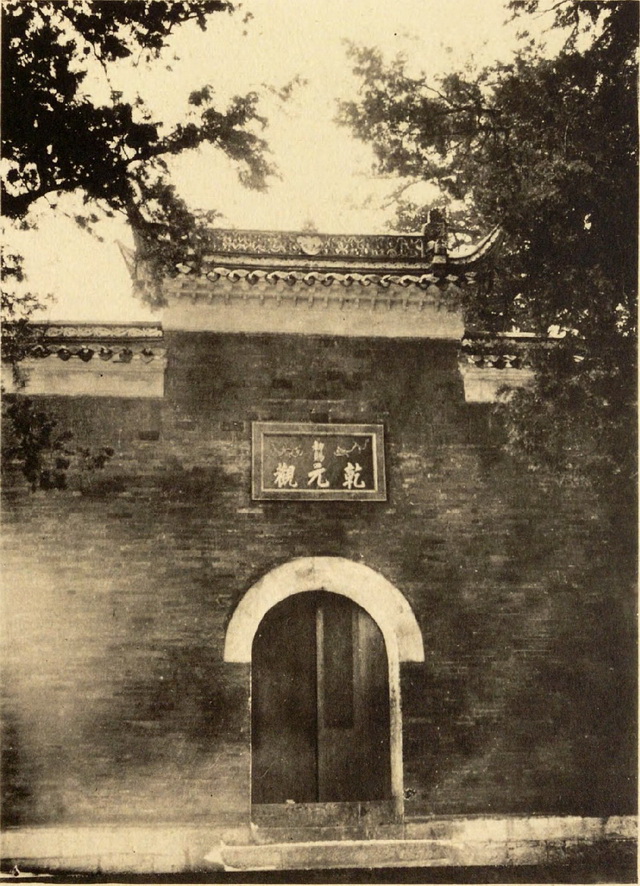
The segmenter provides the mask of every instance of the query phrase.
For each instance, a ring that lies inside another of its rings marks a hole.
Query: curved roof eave
[[[448,264],[456,268],[462,266],[466,267],[477,263],[486,258],[491,254],[497,252],[504,240],[505,236],[504,230],[500,225],[496,225],[489,234],[484,237],[479,243],[475,245],[471,251],[463,255],[458,256],[449,254],[447,258]]]

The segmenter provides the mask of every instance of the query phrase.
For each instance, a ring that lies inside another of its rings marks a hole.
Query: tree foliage
[[[96,450],[72,444],[73,433],[58,428],[58,422],[46,411],[38,408],[28,397],[10,399],[6,409],[6,417],[10,423],[2,438],[2,459],[4,466],[16,462],[32,490],[67,489],[69,475],[73,476],[76,484],[79,476],[103,467],[115,455],[111,447],[102,447]]]
[[[153,248],[153,256],[165,271],[174,267],[176,256],[199,245],[203,220],[193,215],[169,183],[166,161],[170,156],[208,144],[218,147],[236,164],[243,183],[261,189],[271,168],[265,158],[266,143],[254,129],[265,124],[257,110],[258,96],[254,93],[234,98],[226,108],[217,108],[214,87],[207,85],[191,94],[187,119],[169,130],[154,118],[139,95],[129,100],[112,88],[107,102],[98,101],[85,87],[90,70],[99,70],[108,84],[112,67],[126,60],[137,64],[157,59],[175,29],[193,20],[204,30],[211,15],[233,9],[227,0],[200,0],[196,2],[166,2],[162,0],[70,0],[6,0],[2,10],[2,135],[5,170],[2,182],[2,212],[11,220],[22,222],[35,201],[46,196],[54,205],[57,196],[73,191],[81,194],[88,209],[76,219],[85,228],[97,222],[99,211],[122,213]]]
[[[505,232],[505,246],[499,260],[496,292],[491,302],[468,304],[469,320],[494,329],[526,328],[544,334],[551,324],[569,330],[563,345],[539,355],[536,387],[513,396],[504,411],[509,445],[533,466],[579,465],[600,478],[629,477],[635,454],[635,321],[637,305],[637,224],[638,200],[637,61],[638,3],[621,0],[560,0],[549,13],[553,27],[565,29],[562,49],[550,59],[526,33],[511,62],[435,78],[408,75],[402,57],[387,63],[378,50],[351,47],[354,69],[362,82],[358,101],[342,102],[339,119],[360,138],[372,144],[379,168],[387,174],[438,182],[445,202],[462,207],[488,228],[499,223]],[[541,0],[511,0],[510,7],[525,27],[529,16],[546,14]],[[400,205],[399,222],[408,227],[421,218],[422,207]]]
[[[2,340],[2,359],[12,366],[16,381],[19,376],[18,364],[28,350],[39,343],[39,332],[30,322],[31,315],[42,305],[42,297],[34,293],[21,289],[25,278],[22,255],[5,250],[2,257],[2,266],[0,270],[0,315],[3,321]]]
[[[242,183],[261,189],[272,169],[266,159],[267,144],[259,133],[266,121],[258,115],[258,96],[254,93],[233,98],[226,107],[218,107],[214,87],[208,84],[190,94],[184,120],[171,128],[154,117],[139,94],[128,98],[111,86],[115,67],[124,64],[140,65],[157,61],[177,28],[194,21],[204,31],[212,15],[233,11],[229,0],[6,0],[2,5],[2,213],[10,224],[25,228],[34,225],[30,211],[36,202],[44,200],[55,210],[59,199],[68,194],[80,195],[83,208],[74,214],[78,226],[91,230],[101,217],[119,214],[132,225],[152,276],[144,295],[158,302],[161,278],[187,257],[196,264],[206,242],[206,224],[216,213],[194,213],[176,192],[170,181],[168,161],[172,156],[209,144],[221,150],[236,166]],[[57,429],[55,420],[24,398],[6,395],[3,404],[3,463],[19,464],[31,488],[64,488],[69,474],[101,467],[111,455],[106,450],[92,451],[71,446],[68,432]],[[37,341],[38,330],[29,321],[34,310],[41,305],[41,295],[24,290],[25,271],[22,256],[7,250],[3,257],[2,290],[2,358],[14,367],[14,381],[20,383],[19,362]],[[97,91],[90,86],[97,74],[104,88]]]

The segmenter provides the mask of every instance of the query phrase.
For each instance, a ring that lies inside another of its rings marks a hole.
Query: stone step
[[[404,824],[394,824],[348,825],[332,825],[312,827],[306,826],[268,827],[260,826],[253,824],[251,830],[251,837],[253,842],[263,845],[274,844],[314,842],[324,842],[378,840],[383,839],[393,840],[402,839],[405,834]]]
[[[367,829],[373,825],[390,824],[397,821],[393,803],[388,801],[362,801],[356,802],[289,803],[279,804],[260,804],[252,806],[252,821],[256,826],[268,828],[331,827],[355,827]]]
[[[347,868],[422,867],[448,865],[458,862],[459,848],[454,844],[446,841],[418,840],[407,841],[390,839],[373,841],[361,840],[343,840],[253,845],[225,845],[221,847],[221,857],[226,871],[271,870],[299,870]]]

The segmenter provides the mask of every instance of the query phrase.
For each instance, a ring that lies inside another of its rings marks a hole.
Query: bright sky
[[[416,74],[421,69],[432,75],[458,69],[471,62],[480,65],[507,58],[514,47],[517,23],[504,24],[509,15],[500,0],[338,0],[247,0],[234,15],[214,15],[206,32],[188,25],[176,33],[171,50],[150,68],[125,66],[113,76],[112,85],[129,96],[139,92],[156,117],[170,124],[180,119],[190,92],[210,82],[221,101],[252,89],[264,93],[263,83],[279,88],[297,76],[307,81],[285,105],[268,92],[260,108],[270,122],[265,134],[280,172],[265,195],[242,188],[227,160],[209,147],[184,155],[175,161],[172,172],[179,192],[194,208],[216,209],[225,215],[218,224],[241,228],[296,230],[311,220],[321,232],[372,233],[381,231],[394,214],[390,195],[398,183],[371,176],[372,151],[335,125],[336,100],[353,96],[357,87],[346,52],[345,41],[381,48],[388,59],[403,51]],[[125,321],[160,318],[132,297],[130,281],[116,241],[133,245],[129,229],[121,223],[105,222],[99,227],[104,243],[79,230],[70,219],[39,206],[39,231],[19,237],[16,244],[26,257],[31,290],[56,297],[46,311],[48,319]],[[107,98],[109,88],[99,69],[88,85],[95,96]],[[413,199],[428,201],[434,196],[425,184]],[[72,212],[73,200],[59,203]],[[254,17],[243,25],[246,12]]]

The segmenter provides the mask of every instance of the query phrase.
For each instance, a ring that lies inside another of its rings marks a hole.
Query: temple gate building
[[[21,368],[27,394],[86,447],[109,447],[115,453],[102,470],[86,471],[65,489],[31,492],[17,470],[5,483],[5,655],[4,859],[25,869],[138,872],[526,864],[549,863],[595,843],[627,847],[635,836],[633,557],[586,486],[528,473],[503,453],[491,405],[504,387],[531,383],[527,336],[467,335],[464,310],[469,288],[490,289],[499,230],[462,256],[448,253],[436,218],[421,234],[358,236],[213,230],[204,266],[181,265],[165,283],[162,322],[147,324],[53,324]],[[127,257],[138,285],[151,285],[143,255]]]

